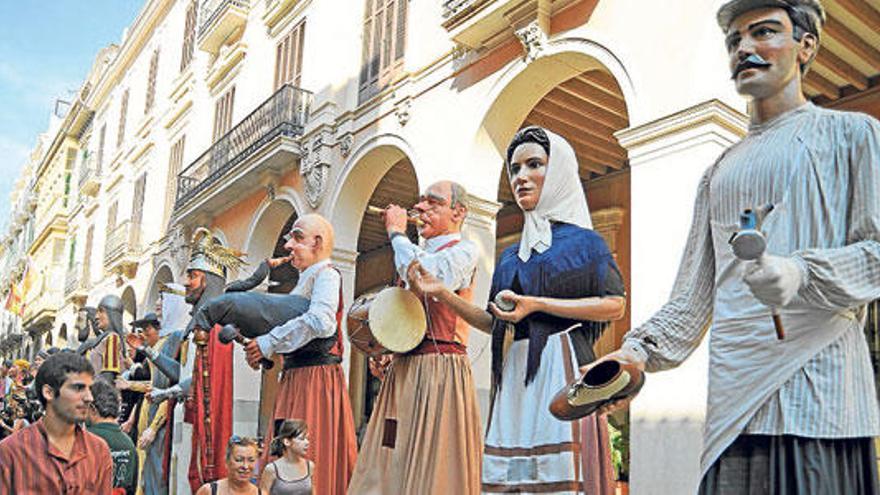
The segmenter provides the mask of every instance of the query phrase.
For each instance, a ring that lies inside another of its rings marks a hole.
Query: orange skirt
[[[382,385],[377,403],[370,419],[349,494],[354,495],[429,495],[438,494],[475,495],[480,493],[481,458],[483,446],[478,409],[468,356],[455,354],[396,355]]]
[[[346,389],[343,371],[340,365],[332,364],[291,369],[283,372],[274,412],[274,419],[300,419],[307,422],[310,442],[308,455],[316,463],[312,478],[314,494],[345,495],[353,471],[357,454],[356,436],[349,397]],[[270,427],[269,440],[274,436],[274,422]],[[264,461],[270,461],[267,447],[264,452]]]

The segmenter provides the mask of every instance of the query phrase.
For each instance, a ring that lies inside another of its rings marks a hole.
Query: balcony
[[[267,27],[271,29],[280,23],[297,5],[301,3],[301,0],[265,0],[265,8],[263,16],[263,19]]]
[[[88,289],[87,284],[88,276],[82,272],[82,263],[78,263],[66,272],[64,291],[65,299],[80,304],[85,301],[88,295]]]
[[[199,17],[202,21],[198,31],[198,43],[201,50],[216,54],[225,42],[243,29],[247,21],[250,4],[250,0],[208,0],[203,5]]]
[[[96,196],[100,186],[100,170],[97,169],[96,165],[96,161],[93,154],[87,154],[81,165],[78,184],[81,197],[82,196]]]
[[[270,170],[279,173],[290,169],[292,163],[301,153],[298,137],[302,135],[307,120],[312,97],[310,92],[286,84],[217,141],[205,152],[179,174],[175,207],[175,215],[179,220],[198,210],[214,210],[236,200],[257,186],[254,180],[248,180]]]
[[[136,272],[140,250],[140,240],[141,228],[139,224],[127,220],[116,226],[107,238],[104,257],[104,266],[108,273],[124,274],[131,279]]]
[[[459,44],[471,49],[492,48],[511,38],[515,31],[522,29],[532,22],[536,22],[545,34],[549,33],[550,17],[573,4],[578,0],[443,0],[443,26],[450,34],[453,40]]]

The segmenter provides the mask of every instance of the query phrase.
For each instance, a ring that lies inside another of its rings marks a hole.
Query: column
[[[641,324],[666,302],[675,278],[690,225],[697,186],[703,173],[727,147],[738,141],[746,133],[747,117],[717,100],[713,99],[638,127],[626,129],[616,134],[621,145],[628,150],[631,165],[632,273],[631,305],[633,326]],[[706,399],[708,355],[708,338],[683,365],[676,369],[649,375],[641,392],[631,406],[631,444],[630,487],[633,493],[659,494],[695,492],[699,482],[699,467]]]
[[[480,307],[486,307],[495,261],[496,215],[502,205],[497,202],[468,194],[468,213],[463,226],[463,237],[476,243],[479,251],[474,286],[474,304]],[[491,337],[479,330],[471,329],[468,344],[468,352],[471,363],[477,398],[481,412],[481,418],[484,428],[488,419],[489,407],[489,395],[491,384]]]

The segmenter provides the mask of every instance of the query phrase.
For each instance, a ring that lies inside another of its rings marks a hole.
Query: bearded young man
[[[626,335],[622,350],[613,355],[655,371],[676,367],[698,346],[707,325],[711,324],[708,405],[703,446],[701,493],[747,494],[781,493],[864,494],[880,492],[873,438],[880,433],[880,420],[873,375],[863,331],[867,304],[880,295],[880,124],[866,115],[817,108],[806,100],[802,87],[803,76],[818,50],[825,12],[818,0],[736,0],[725,3],[718,12],[718,22],[725,34],[731,74],[738,91],[749,99],[750,133],[723,154],[705,174],[699,187],[693,222],[670,302],[649,320]],[[729,243],[741,213],[750,207],[764,215],[760,227],[769,242],[761,263],[737,260]],[[777,310],[785,329],[784,339],[777,339],[770,313]]]
[[[66,494],[78,495],[111,493],[113,477],[113,464],[108,446],[101,438],[85,430],[81,425],[87,420],[93,397],[90,390],[95,374],[92,365],[83,357],[71,352],[60,352],[46,359],[35,377],[35,386],[40,401],[46,411],[43,418],[0,442],[0,493],[22,495]]]
[[[440,493],[479,494],[482,446],[479,413],[467,350],[469,326],[445,304],[430,296],[421,297],[429,322],[423,342],[408,353],[395,355],[390,363],[369,422],[350,491],[354,495],[394,493]],[[406,237],[407,211],[393,204],[385,210],[385,226],[392,245],[396,270],[402,280],[412,280],[422,269],[467,301],[471,300],[473,278],[478,254],[476,244],[461,237],[461,228],[467,213],[465,189],[455,182],[442,181],[429,186],[414,207],[421,221],[419,233],[425,240],[424,248],[414,244]]]

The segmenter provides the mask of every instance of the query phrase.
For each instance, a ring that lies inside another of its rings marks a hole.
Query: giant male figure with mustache
[[[880,123],[866,115],[818,108],[804,98],[802,80],[819,48],[825,16],[820,0],[734,0],[723,3],[716,18],[724,33],[732,77],[738,92],[749,99],[750,128],[743,140],[730,148],[704,173],[698,192],[690,233],[670,300],[644,324],[630,331],[614,356],[657,372],[679,365],[699,345],[707,326],[711,326],[708,403],[701,464],[700,494],[752,494],[801,493],[854,494],[880,493],[873,437],[880,434],[880,421],[873,374],[863,331],[867,304],[880,296]],[[757,213],[759,228],[767,240],[766,252],[759,261],[738,260],[728,242],[740,227],[739,218],[746,208]],[[777,338],[770,312],[777,311],[785,329],[784,338]]]

